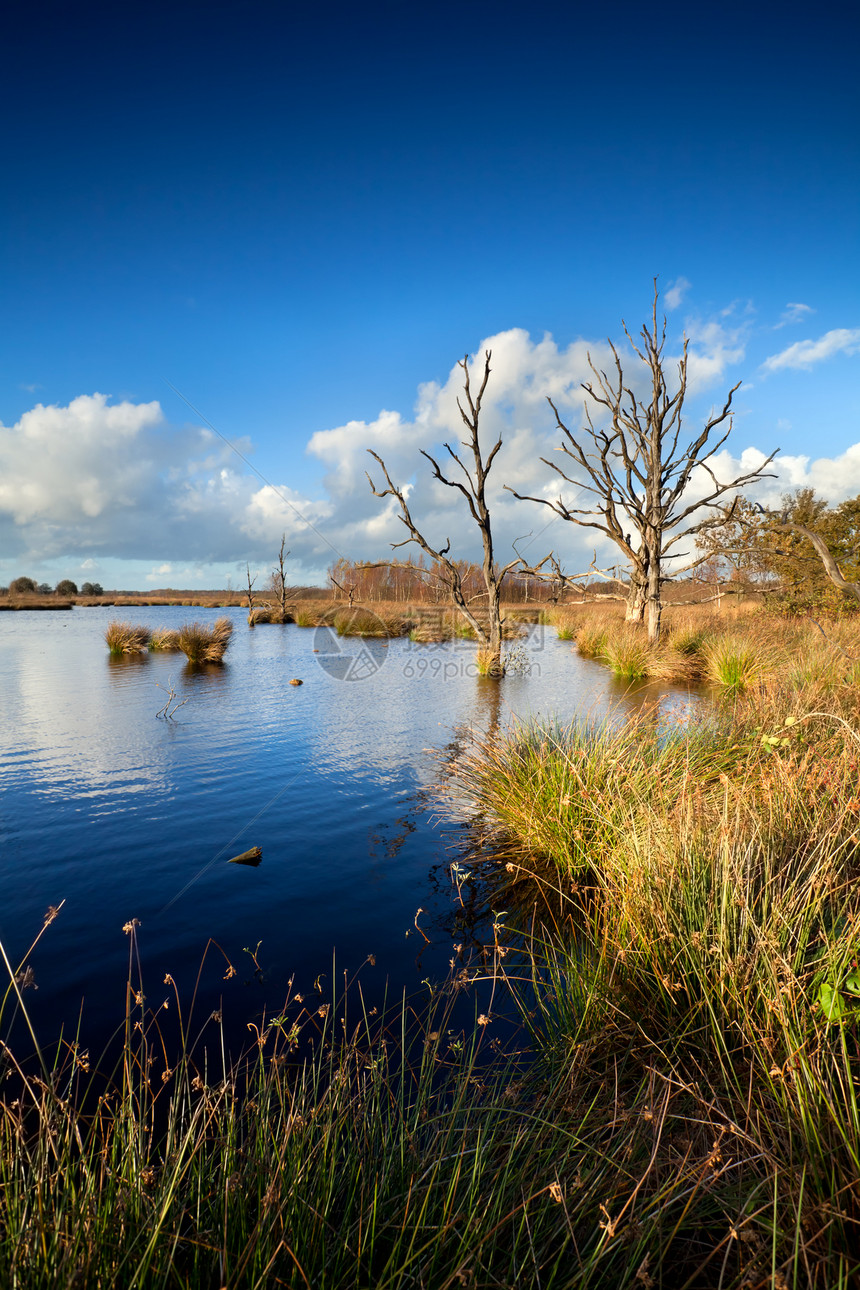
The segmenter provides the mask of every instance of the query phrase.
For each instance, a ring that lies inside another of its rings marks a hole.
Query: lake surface
[[[245,1034],[245,1023],[281,1006],[290,977],[306,993],[318,978],[329,993],[333,972],[353,974],[372,953],[377,964],[361,968],[365,997],[373,1004],[387,987],[395,996],[447,975],[456,905],[448,865],[459,857],[462,835],[432,789],[439,772],[438,756],[465,732],[539,714],[563,718],[636,708],[654,689],[628,693],[598,664],[582,659],[550,629],[534,628],[525,643],[532,671],[496,682],[474,676],[474,645],[465,641],[430,647],[399,639],[364,650],[361,640],[337,640],[324,629],[246,625],[244,611],[226,610],[236,626],[224,666],[192,671],[182,655],[109,656],[102,636],[109,619],[132,614],[153,629],[218,615],[202,609],[148,607],[139,611],[83,607],[64,613],[0,614],[0,706],[2,738],[0,937],[15,963],[42,925],[46,908],[66,902],[32,957],[38,987],[26,999],[44,1041],[81,1021],[84,1040],[97,1047],[123,1018],[129,944],[122,925],[137,917],[149,1002],[159,1003],[170,972],[185,997],[191,994],[210,937],[224,952],[207,955],[199,986],[203,1007],[224,1005]],[[156,718],[171,683],[184,703],[172,721]],[[229,858],[255,845],[263,848],[258,869],[230,864]],[[683,704],[687,695],[663,688],[662,705]],[[431,945],[414,931],[418,907],[421,925]],[[226,959],[237,976],[225,984]],[[258,947],[259,975],[249,954]]]

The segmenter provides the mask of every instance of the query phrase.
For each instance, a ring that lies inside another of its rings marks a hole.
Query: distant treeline
[[[421,556],[416,560],[395,560],[388,562],[350,561],[342,557],[329,568],[329,581],[337,597],[351,597],[360,602],[376,601],[445,604],[450,603],[450,585],[444,567]],[[510,603],[553,602],[559,597],[560,584],[528,574],[512,573],[505,578],[503,594],[505,601]],[[487,593],[481,566],[473,562],[462,560],[453,562],[459,573],[466,596],[476,600]]]

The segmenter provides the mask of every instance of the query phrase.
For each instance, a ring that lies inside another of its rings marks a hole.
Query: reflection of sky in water
[[[40,948],[38,1004],[47,1021],[75,1013],[84,994],[90,1015],[114,1017],[127,948],[119,928],[130,916],[141,918],[144,953],[164,970],[194,974],[208,937],[216,938],[234,962],[261,939],[270,991],[264,998],[243,994],[241,1007],[278,1006],[287,977],[327,971],[333,949],[350,969],[372,951],[396,992],[446,970],[451,943],[441,936],[416,965],[417,944],[404,937],[420,904],[431,927],[451,915],[450,887],[443,869],[452,839],[438,824],[429,790],[439,770],[433,755],[469,727],[479,731],[535,715],[620,719],[656,696],[647,686],[627,694],[599,666],[540,628],[526,642],[535,668],[531,677],[507,676],[501,684],[474,676],[474,646],[460,642],[434,648],[397,640],[370,653],[379,668],[363,681],[339,681],[324,668],[314,630],[268,626],[247,630],[242,611],[231,612],[236,626],[225,667],[190,672],[182,656],[158,654],[131,661],[110,660],[101,633],[119,610],[81,609],[68,613],[0,614],[0,707],[3,781],[0,933],[13,952],[22,951],[49,903],[68,902]],[[152,628],[215,616],[199,609],[155,607],[133,613]],[[155,719],[170,680],[186,703],[173,723]],[[252,845],[263,846],[263,865],[254,870],[228,865],[225,860]],[[343,650],[361,650],[360,641],[342,641]]]

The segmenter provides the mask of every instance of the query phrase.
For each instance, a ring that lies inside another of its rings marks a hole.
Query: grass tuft
[[[709,640],[702,648],[704,674],[708,680],[733,693],[742,693],[765,680],[769,670],[765,654],[761,647],[753,640],[726,633]]]
[[[221,617],[211,626],[198,622],[183,625],[179,630],[178,637],[179,648],[192,664],[211,663],[220,663],[229,644],[233,629],[232,621],[226,617]]]
[[[108,624],[104,634],[110,653],[114,655],[133,654],[146,652],[150,639],[150,630],[146,626],[127,623],[114,620]]]
[[[606,634],[599,657],[615,675],[624,680],[633,681],[645,679],[650,673],[651,653],[642,632],[634,629],[623,628]]]
[[[159,628],[153,632],[149,642],[149,650],[155,652],[181,652],[180,639],[180,634],[178,630],[166,628]]]
[[[384,638],[399,634],[394,623],[368,610],[359,608],[337,610],[331,623],[338,635],[343,637]]]

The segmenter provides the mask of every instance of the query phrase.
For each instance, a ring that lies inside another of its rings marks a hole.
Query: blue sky
[[[535,384],[561,380],[574,418],[583,353],[647,317],[653,275],[659,274],[675,345],[685,329],[701,362],[689,410],[695,419],[741,378],[732,453],[781,447],[788,460],[779,484],[816,483],[827,496],[860,492],[858,371],[860,360],[857,8],[844,4],[764,6],[510,5],[187,4],[19,6],[6,28],[2,295],[6,332],[0,363],[0,580],[25,571],[48,582],[66,573],[124,587],[219,585],[247,561],[268,569],[275,537],[287,528],[297,578],[321,576],[333,553],[377,557],[397,528],[365,491],[363,448],[383,446],[405,483],[416,470],[418,448],[447,438],[454,362],[489,341],[508,364],[492,414],[513,445],[499,460],[499,482],[549,486],[536,460],[552,438]],[[325,535],[318,538],[195,418],[170,381]],[[468,530],[417,474],[414,490],[436,532],[469,546]],[[503,538],[542,524],[500,507]],[[552,537],[574,565],[587,547],[573,531]]]

